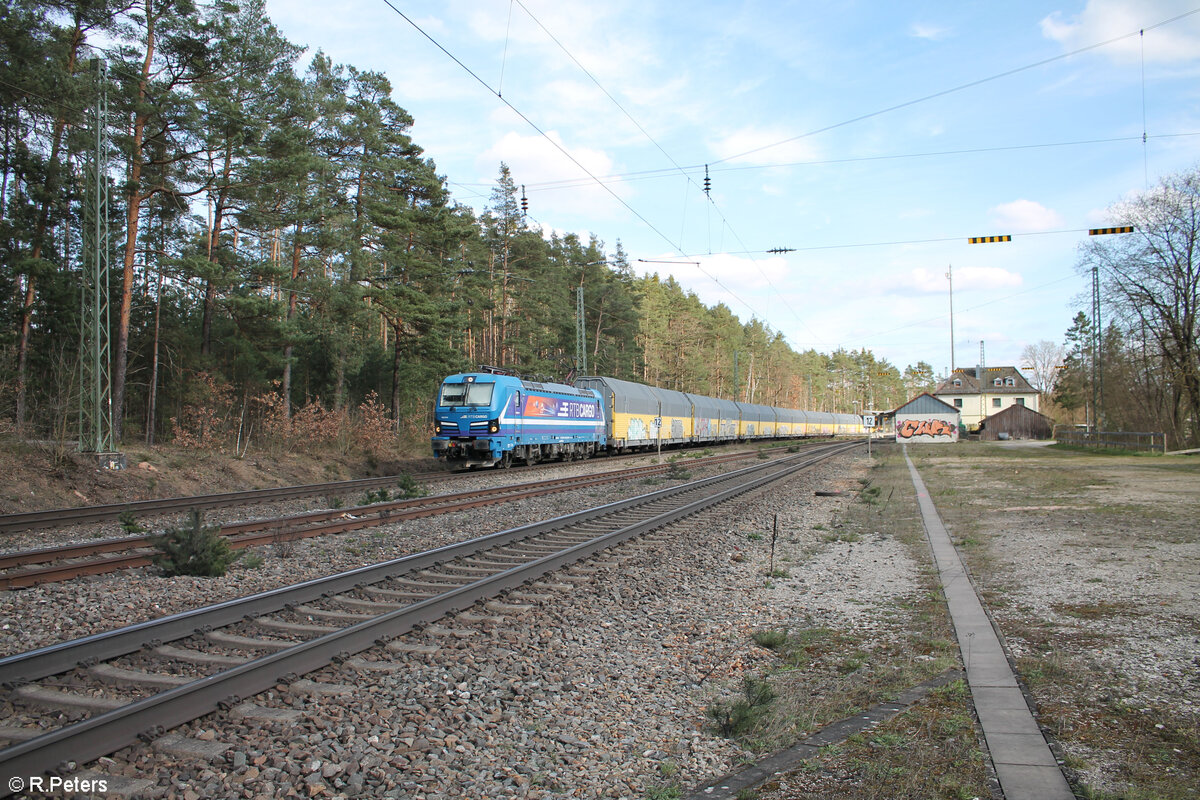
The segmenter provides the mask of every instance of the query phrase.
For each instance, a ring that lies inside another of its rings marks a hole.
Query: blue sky
[[[343,63],[387,74],[397,102],[416,118],[411,135],[448,179],[456,201],[483,209],[503,161],[529,198],[529,220],[545,229],[600,237],[610,254],[620,240],[636,270],[673,276],[709,306],[723,301],[744,321],[756,316],[799,349],[867,348],[900,368],[926,360],[941,374],[951,362],[949,267],[953,268],[955,365],[976,365],[982,340],[990,365],[1019,365],[1022,347],[1043,340],[1061,342],[1074,314],[1090,301],[1090,284],[1073,269],[1087,228],[1109,225],[1108,208],[1169,174],[1200,166],[1200,0],[1064,0],[1060,2],[657,2],[653,0],[389,0],[348,0],[324,5],[298,0],[267,0],[267,12],[289,39]],[[967,237],[1012,234],[1009,244],[969,245]],[[711,200],[702,191],[705,164],[711,177]]]

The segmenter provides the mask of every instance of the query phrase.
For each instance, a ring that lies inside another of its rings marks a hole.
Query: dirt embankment
[[[126,470],[99,469],[94,458],[60,448],[50,443],[33,443],[0,439],[0,472],[5,478],[0,491],[0,513],[8,513],[293,485],[397,474],[436,468],[433,460],[415,452],[404,458],[380,460],[361,455],[327,453],[281,454],[251,453],[242,459],[226,454],[161,446],[128,448],[124,452],[129,464]]]

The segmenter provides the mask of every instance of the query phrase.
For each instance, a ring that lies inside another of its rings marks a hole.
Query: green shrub
[[[118,519],[121,527],[124,532],[131,535],[137,535],[145,532],[147,529],[138,523],[134,514],[130,511],[125,511],[120,514]]]
[[[750,731],[762,716],[776,696],[768,681],[747,676],[743,682],[743,692],[744,698],[730,703],[719,701],[712,703],[706,710],[707,715],[713,720],[714,726],[719,734],[728,738],[740,736]]]
[[[373,504],[387,501],[391,498],[387,489],[381,489],[377,490],[367,490],[359,504],[360,506]]]
[[[200,510],[193,509],[189,514],[188,524],[179,528],[167,528],[162,534],[151,538],[152,544],[159,552],[151,558],[153,563],[160,568],[166,576],[184,576],[219,577],[225,574],[228,567],[243,554],[233,551],[227,539],[221,536],[217,526],[204,527]]]
[[[399,490],[397,497],[403,499],[420,497],[426,495],[426,490],[422,487],[408,474],[405,473],[400,475],[397,482],[397,486]]]
[[[686,480],[690,478],[691,474],[684,466],[678,457],[673,457],[669,460],[666,472],[667,477],[674,480]]]

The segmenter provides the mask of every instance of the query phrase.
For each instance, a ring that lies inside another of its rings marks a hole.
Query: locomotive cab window
[[[438,404],[445,407],[456,406],[485,407],[490,406],[494,387],[494,383],[447,383],[443,384]]]

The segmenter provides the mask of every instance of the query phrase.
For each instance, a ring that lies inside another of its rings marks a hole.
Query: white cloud
[[[1169,25],[1145,30],[1144,37],[1136,35],[1138,31],[1193,10],[1195,4],[1178,0],[1088,0],[1087,5],[1079,14],[1069,18],[1055,11],[1040,22],[1043,36],[1060,43],[1067,51],[1116,39],[1097,51],[1116,62],[1124,64],[1141,62],[1143,54],[1147,62],[1170,63],[1195,62],[1200,55],[1200,15],[1181,19]]]
[[[997,267],[963,267],[953,269],[954,288],[956,295],[959,291],[978,290],[990,291],[1020,287],[1023,283],[1022,275]],[[893,289],[906,290],[918,293],[931,294],[943,293],[949,295],[950,283],[945,270],[933,270],[918,267],[913,269],[893,286]]]
[[[715,142],[710,143],[710,148],[720,160],[730,159],[732,163],[781,164],[815,160],[819,157],[819,151],[814,142],[803,138],[797,138],[794,130],[789,131],[781,129],[746,127],[726,134]]]
[[[1063,227],[1064,223],[1062,216],[1057,212],[1034,201],[1021,199],[996,206],[990,210],[992,224],[996,227],[996,232],[1002,234],[1035,232],[1053,230]]]
[[[950,29],[941,26],[923,23],[915,23],[910,26],[910,35],[916,38],[934,41],[943,39],[950,35]]]
[[[551,130],[543,137],[535,134],[526,136],[510,131],[475,159],[478,175],[496,176],[501,161],[508,165],[517,185],[551,184],[560,181],[589,181],[589,183],[553,191],[537,189],[529,192],[531,215],[538,216],[538,203],[553,203],[557,211],[574,211],[578,213],[611,214],[616,202],[608,192],[591,181],[581,166],[599,178],[615,172],[613,162],[606,152],[592,148],[567,146],[559,132]],[[614,192],[629,194],[632,190],[628,184],[614,184]],[[571,159],[561,151],[569,151]]]

